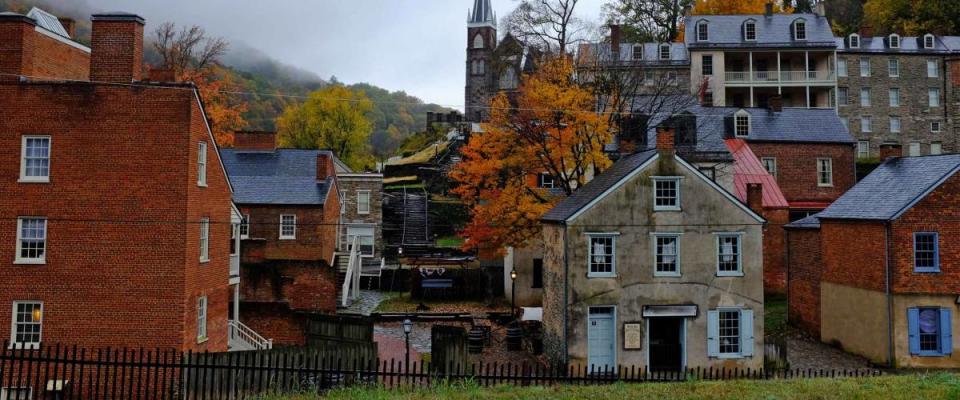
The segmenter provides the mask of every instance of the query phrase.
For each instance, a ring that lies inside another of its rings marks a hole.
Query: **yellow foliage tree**
[[[535,73],[524,76],[513,105],[503,92],[491,101],[490,123],[483,124],[484,132],[473,135],[462,149],[462,159],[449,174],[456,184],[453,192],[461,198],[470,209],[472,218],[462,233],[466,248],[501,251],[506,246],[522,246],[541,233],[539,219],[559,200],[587,182],[589,176],[608,167],[611,162],[602,149],[612,138],[607,118],[596,112],[593,94],[573,81],[573,69],[568,59],[554,59],[545,61]],[[536,183],[539,174],[547,174],[554,179],[554,189],[539,188]]]
[[[696,0],[691,9],[691,15],[722,15],[745,14],[764,14],[766,4],[772,3],[774,13],[793,13],[793,7],[785,7],[779,2],[773,2],[769,0]],[[684,29],[680,29],[676,42],[683,42],[684,38]]]

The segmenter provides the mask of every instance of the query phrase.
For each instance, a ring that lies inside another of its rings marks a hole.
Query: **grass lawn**
[[[960,376],[946,373],[928,375],[906,375],[851,379],[815,379],[780,381],[738,381],[632,384],[617,384],[602,386],[513,387],[507,386],[483,388],[471,383],[444,385],[430,389],[414,390],[355,387],[329,392],[325,398],[349,400],[404,399],[561,399],[635,399],[651,398],[660,400],[683,399],[760,399],[764,400],[801,399],[960,399]],[[267,397],[272,400],[304,400],[318,398],[310,395],[284,397]]]
[[[450,236],[446,237],[442,237],[437,239],[435,245],[442,248],[459,248],[464,244],[464,239],[460,237],[456,236]]]
[[[783,295],[770,295],[765,298],[764,307],[764,315],[765,336],[772,337],[780,337],[785,336],[788,331],[787,318],[787,298]]]
[[[499,302],[491,307],[484,301],[462,300],[429,300],[411,299],[410,293],[391,293],[389,297],[381,302],[373,312],[394,312],[413,313],[418,312],[417,308],[421,303],[429,307],[429,312],[437,312],[448,313],[452,312],[479,313],[493,311],[509,311],[509,304],[500,304]]]

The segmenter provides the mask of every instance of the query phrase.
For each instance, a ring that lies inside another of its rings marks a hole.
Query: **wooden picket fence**
[[[387,387],[429,386],[440,382],[471,381],[483,386],[510,384],[520,386],[566,384],[586,385],[619,382],[673,382],[691,380],[826,378],[878,376],[881,371],[873,369],[843,370],[788,370],[693,368],[677,371],[650,371],[642,368],[626,367],[596,369],[580,365],[559,365],[551,366],[505,363],[437,366],[413,361],[408,367],[401,361],[376,359],[376,346],[342,346],[326,349],[284,349],[252,352],[200,353],[147,350],[111,349],[88,351],[74,347],[48,346],[35,350],[8,349],[6,344],[0,352],[0,387],[4,388],[2,400],[41,399],[230,399],[256,398],[264,393],[318,393],[332,388],[354,385],[381,385]]]

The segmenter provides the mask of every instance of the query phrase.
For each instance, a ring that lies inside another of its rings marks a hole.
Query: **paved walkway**
[[[358,299],[354,301],[348,308],[339,310],[340,313],[348,313],[366,315],[370,315],[377,307],[380,303],[389,297],[388,293],[375,290],[361,290]]]
[[[840,350],[798,333],[791,333],[787,338],[787,358],[791,368],[802,369],[846,369],[871,368],[869,362],[863,358]]]

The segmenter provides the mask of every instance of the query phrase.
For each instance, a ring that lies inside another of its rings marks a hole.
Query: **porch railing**
[[[347,269],[341,292],[341,306],[348,307],[351,300],[355,300],[359,298],[361,267],[362,262],[359,247],[359,237],[354,237],[351,242]]]
[[[239,321],[235,320],[228,320],[228,343],[237,350],[267,350],[272,349],[273,343],[272,339],[266,339],[255,331]]]

